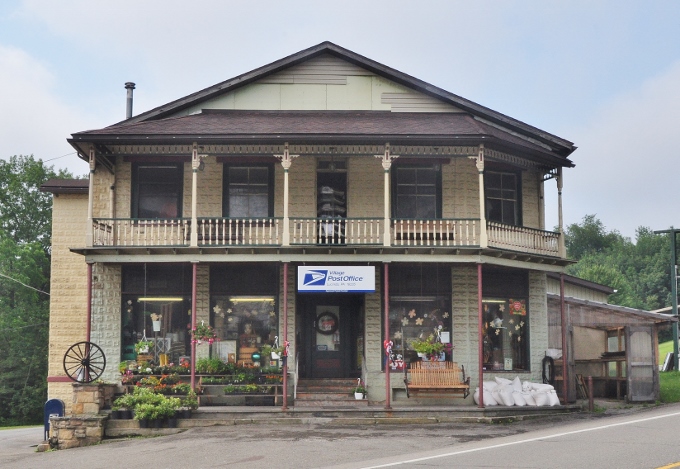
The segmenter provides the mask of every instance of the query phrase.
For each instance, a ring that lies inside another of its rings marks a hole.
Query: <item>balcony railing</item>
[[[280,245],[282,241],[282,218],[198,218],[198,246],[252,246],[256,245],[265,246]]]
[[[93,246],[119,247],[189,246],[191,237],[191,222],[190,218],[166,219],[122,219],[101,218],[93,220],[92,231]],[[383,218],[290,218],[290,245],[349,245],[356,246],[383,245],[385,241],[385,222]],[[437,219],[427,220],[405,219],[392,219],[389,236],[391,246],[406,247],[480,247],[480,219]],[[198,218],[198,246],[282,246],[284,226],[282,218]],[[487,222],[488,247],[540,255],[559,256],[559,233],[492,222]]]
[[[502,224],[494,222],[487,222],[487,233],[489,246],[497,248],[542,255],[559,256],[559,233],[552,232],[529,228]]]
[[[190,219],[185,218],[171,219],[122,219],[101,218],[93,220],[93,246],[185,246],[189,244]]]
[[[298,245],[380,245],[384,243],[384,219],[370,218],[290,218],[291,232],[290,244]]]
[[[429,220],[409,219],[392,219],[392,246],[411,246],[454,247],[479,246],[480,242],[479,231],[479,219],[433,219]]]

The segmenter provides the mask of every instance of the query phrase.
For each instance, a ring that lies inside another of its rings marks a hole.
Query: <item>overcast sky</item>
[[[429,1],[373,0],[333,2],[314,1],[122,0],[1,0],[0,15],[0,158],[27,153],[79,176],[87,173],[87,164],[76,157],[65,139],[75,132],[107,126],[125,118],[125,81],[135,81],[135,115],[327,40],[468,99],[574,142],[578,148],[571,157],[577,167],[565,171],[563,192],[565,224],[580,222],[586,214],[596,214],[608,228],[633,238],[639,225],[661,230],[680,223],[671,186],[680,169],[680,146],[672,143],[680,134],[680,1],[546,1]],[[556,186],[552,180],[546,186],[548,228],[557,225]]]

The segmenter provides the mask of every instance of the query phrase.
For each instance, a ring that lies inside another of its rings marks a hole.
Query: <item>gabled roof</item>
[[[538,141],[550,147],[552,153],[565,159],[563,166],[574,166],[566,157],[577,148],[571,142],[485,107],[399,71],[327,41],[277,61],[191,94],[118,123],[112,127],[119,127],[166,118],[180,111],[241,87],[323,54],[330,54],[370,71],[391,81],[451,104],[472,115],[508,129],[508,130]]]

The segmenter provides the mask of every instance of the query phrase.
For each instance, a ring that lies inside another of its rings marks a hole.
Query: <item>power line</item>
[[[72,152],[61,156],[52,158],[50,159],[45,159],[41,161],[45,162],[52,161],[58,159],[68,156],[76,154],[78,152]]]
[[[43,291],[31,286],[24,283],[20,281],[1,273],[0,272],[0,276],[20,284],[28,288],[47,295],[50,296],[50,293]]]

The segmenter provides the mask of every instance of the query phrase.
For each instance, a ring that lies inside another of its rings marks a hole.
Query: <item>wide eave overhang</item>
[[[129,153],[129,147],[146,147],[156,156],[176,156],[179,147],[197,144],[203,146],[273,146],[273,152],[281,152],[285,144],[303,146],[315,145],[328,146],[348,145],[383,146],[388,143],[393,147],[430,147],[429,151],[421,152],[424,157],[460,153],[441,151],[439,147],[478,147],[483,144],[488,149],[508,153],[547,167],[572,167],[573,163],[544,144],[505,131],[462,113],[396,113],[377,111],[337,111],[331,112],[311,111],[205,111],[196,115],[116,126],[73,134],[69,142],[85,160],[91,148],[104,156]],[[242,154],[257,154],[258,150],[244,149]],[[186,157],[186,147],[179,151]]]

